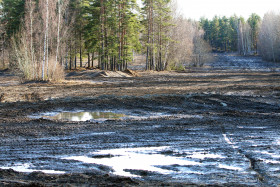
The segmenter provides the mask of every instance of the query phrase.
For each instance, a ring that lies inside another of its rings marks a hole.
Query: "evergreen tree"
[[[1,5],[3,14],[2,12],[2,15],[1,20],[5,25],[5,30],[8,37],[9,38],[19,30],[22,18],[23,18],[24,14],[25,0],[2,0]]]
[[[213,51],[235,51],[239,50],[239,52],[243,54],[249,54],[252,47],[255,51],[257,46],[258,25],[260,20],[258,15],[252,14],[248,21],[249,25],[246,25],[246,22],[244,18],[235,16],[235,15],[229,18],[225,17],[218,17],[216,16],[211,20],[206,19],[201,17],[200,24],[205,31],[204,35],[204,39],[209,42],[212,47]],[[241,50],[241,48],[246,49],[247,50]],[[245,53],[241,52],[240,51],[246,51]],[[253,45],[250,47],[247,45]]]
[[[252,44],[252,48],[255,52],[256,53],[257,53],[257,49],[258,37],[260,26],[261,18],[257,14],[253,13],[249,18],[247,21],[251,28]]]
[[[171,13],[170,6],[170,0],[143,0],[143,6],[142,14],[144,18],[143,23],[145,30],[143,38],[142,38],[145,44],[146,50],[146,70],[154,70],[161,71],[166,68],[166,57],[167,49],[166,51],[167,46],[165,44],[171,39],[168,35],[169,31],[172,27],[171,20],[170,11]]]

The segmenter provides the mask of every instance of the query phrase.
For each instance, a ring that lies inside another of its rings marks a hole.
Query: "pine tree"
[[[99,31],[97,35],[95,34],[93,38],[87,37],[88,38],[87,42],[92,47],[99,50],[99,68],[103,70],[123,70],[127,68],[128,62],[132,60],[132,50],[138,50],[139,42],[139,32],[140,24],[136,12],[138,6],[135,0],[124,0],[116,1],[100,0],[92,4],[92,9],[97,10],[99,9],[98,13],[92,16],[97,16],[98,14],[99,18],[95,17],[91,19],[94,20],[88,24],[91,24],[97,22],[96,27],[86,35],[90,37],[90,33],[94,32]]]
[[[251,38],[252,42],[252,49],[253,49],[255,53],[257,53],[258,37],[260,26],[261,18],[257,14],[253,13],[249,18],[247,21],[250,26],[252,31],[251,32],[252,40]]]
[[[2,0],[2,1],[1,5],[3,9],[2,8],[3,13],[2,22],[6,23],[5,24],[5,30],[8,37],[9,38],[19,30],[22,18],[23,18],[24,14],[25,0]]]
[[[146,70],[154,70],[161,71],[166,68],[166,59],[165,61],[167,51],[166,48],[166,43],[171,39],[168,35],[169,31],[172,27],[171,20],[170,0],[144,0],[143,3],[144,5],[142,13],[144,18],[143,23],[145,27],[144,37],[142,39],[144,40],[146,48]]]

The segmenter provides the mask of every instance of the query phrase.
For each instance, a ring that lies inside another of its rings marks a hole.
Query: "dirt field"
[[[157,72],[133,71],[111,73],[92,70],[67,72],[65,81],[57,83],[34,82],[22,83],[20,79],[8,70],[0,72],[0,169],[0,186],[63,186],[67,185],[80,186],[191,186],[280,186],[280,64],[266,63],[257,57],[242,57],[231,55],[218,55],[216,61],[202,68],[188,69],[184,72]],[[78,120],[52,119],[50,117],[62,112],[79,112]],[[103,118],[97,119],[86,118],[100,112],[117,114],[123,116],[107,120]]]

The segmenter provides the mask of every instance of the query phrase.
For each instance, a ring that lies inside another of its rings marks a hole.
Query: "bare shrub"
[[[19,33],[12,38],[12,50],[13,62],[20,71],[26,80],[42,80],[57,81],[64,78],[64,74],[63,59],[67,56],[65,48],[67,42],[67,38],[69,29],[65,20],[63,17],[68,5],[68,1],[52,0],[46,0],[48,1],[41,0],[37,1],[33,0],[27,0],[25,4],[25,16]]]
[[[34,79],[35,69],[31,66],[33,66],[31,62],[31,53],[29,52],[29,48],[26,41],[24,41],[25,36],[21,37],[19,34],[18,36],[14,36],[12,39],[13,55],[13,60],[11,64],[11,66],[18,67],[23,76],[26,80],[32,80]]]

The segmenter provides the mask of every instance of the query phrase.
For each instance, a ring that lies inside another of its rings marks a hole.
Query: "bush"
[[[36,52],[35,53],[35,49],[31,49],[31,45],[23,31],[22,33],[18,35],[13,37],[12,42],[12,58],[10,63],[12,68],[18,70],[23,79],[30,81],[31,80],[39,80],[56,81],[63,80],[65,75],[63,66],[55,61],[55,57],[50,56],[50,57],[46,58],[48,59],[45,64],[46,64],[44,68],[44,76],[42,76],[43,74],[42,61],[43,63],[43,57],[42,53]]]
[[[168,64],[167,70],[170,71],[171,70],[180,71],[184,71],[185,69],[184,65],[182,63],[178,63],[177,61],[177,63],[175,62]]]

